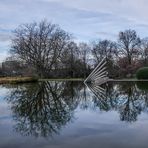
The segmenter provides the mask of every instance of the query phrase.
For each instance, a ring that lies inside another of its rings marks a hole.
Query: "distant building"
[[[10,60],[6,61],[1,64],[2,66],[1,65],[2,69],[1,67],[4,76],[32,76],[33,73],[34,75],[34,69],[30,66],[27,65],[29,64],[26,64],[20,61],[14,60]]]
[[[6,76],[11,76],[16,75],[17,72],[18,74],[18,67],[20,67],[19,64],[19,62],[15,61],[6,61],[2,63],[2,70]]]

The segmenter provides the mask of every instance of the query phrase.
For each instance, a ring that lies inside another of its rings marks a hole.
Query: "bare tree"
[[[72,42],[69,42],[65,48],[63,53],[62,54],[61,60],[67,70],[67,72],[69,75],[69,76],[73,78],[75,76],[76,64],[75,66],[77,59],[78,61],[79,52],[77,44],[75,42],[71,41]]]
[[[140,39],[137,35],[136,31],[134,30],[130,30],[130,29],[128,30],[123,31],[125,32],[120,31],[122,32],[119,32],[118,44],[120,51],[121,55],[125,57],[127,57],[128,61],[128,64],[131,65],[133,60],[138,56],[139,52],[138,50],[140,49],[141,40]]]
[[[99,62],[105,57],[108,59],[110,59],[114,57],[114,55],[118,54],[117,53],[116,44],[114,42],[107,40],[101,40],[103,41],[95,42],[94,41],[93,46],[92,53],[94,57],[96,62],[98,63]]]
[[[48,22],[44,20],[39,23],[33,22],[35,23],[20,25],[14,32],[14,37],[12,41],[12,46],[11,53],[18,55],[19,58],[23,60],[30,65],[35,67],[39,76],[42,77],[48,76],[52,69],[54,69],[55,64],[59,59],[63,50],[68,43],[70,39],[71,38],[69,34],[63,30],[57,25]]]
[[[79,44],[79,51],[80,57],[79,58],[81,59],[84,66],[83,67],[83,72],[84,70],[83,74],[84,72],[84,77],[86,77],[87,76],[88,62],[90,55],[91,49],[89,45],[83,42]]]
[[[115,59],[118,53],[116,43],[108,40],[101,40],[101,41],[94,43],[93,42],[92,54],[95,60],[95,64],[97,64],[105,57],[106,57],[107,63],[108,71],[110,75],[108,76],[113,77],[115,77],[116,73],[115,71],[116,71]]]
[[[148,38],[144,38],[143,40],[142,38],[141,45],[141,50],[142,48],[141,53],[141,57],[143,61],[144,66],[147,66],[148,64]]]

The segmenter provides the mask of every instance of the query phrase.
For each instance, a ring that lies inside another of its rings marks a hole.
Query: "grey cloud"
[[[96,32],[97,34],[102,36],[102,35],[106,37],[110,36],[114,38],[114,37],[117,38],[118,34],[114,34],[114,33],[99,31],[101,32],[97,31],[99,32]]]
[[[7,52],[2,51],[2,53],[0,50],[0,62],[1,62],[6,59],[7,55],[8,56]]]
[[[0,31],[0,42],[5,42],[10,41],[11,37],[12,36],[8,33],[1,33]]]
[[[138,28],[140,33],[142,34],[144,29],[147,30],[146,27],[148,23],[145,13],[148,9],[146,9],[146,4],[148,4],[145,0],[141,0],[139,3],[139,0],[112,0],[112,2],[109,0],[73,0],[75,1],[69,0],[24,0],[6,0],[4,1],[0,1],[0,27],[10,30],[15,29],[19,24],[24,23],[29,23],[33,21],[39,21],[45,18],[48,20],[58,24],[64,29],[71,33],[75,36],[77,40],[87,40],[85,41],[91,40],[95,38],[107,37],[111,38],[115,38],[114,34],[118,33],[118,31],[130,28]],[[5,41],[9,40],[9,34],[0,32],[0,41]],[[139,24],[141,22],[145,22],[145,26]],[[140,10],[137,8],[141,8]]]

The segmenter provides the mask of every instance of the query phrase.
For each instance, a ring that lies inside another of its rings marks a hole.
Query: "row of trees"
[[[135,30],[126,30],[123,32],[119,32],[118,38],[116,42],[108,40],[101,40],[95,41],[89,44],[85,43],[78,43],[74,42],[72,35],[63,30],[57,25],[48,22],[44,20],[39,23],[24,24],[18,27],[14,32],[14,37],[12,41],[12,47],[10,51],[13,57],[15,57],[20,61],[28,64],[33,70],[34,68],[39,77],[86,77],[95,66],[101,61],[103,57],[106,57],[108,64],[108,68],[110,77],[128,77],[132,76],[139,67],[148,65],[148,38],[140,39]]]

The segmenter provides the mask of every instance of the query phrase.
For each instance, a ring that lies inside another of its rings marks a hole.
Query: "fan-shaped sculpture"
[[[106,66],[107,63],[106,58],[103,58],[103,59],[91,73],[86,79],[84,82],[85,83],[89,82],[94,83],[101,84],[107,82],[108,80],[109,79],[107,75],[108,75],[108,73],[106,69],[107,69]]]

